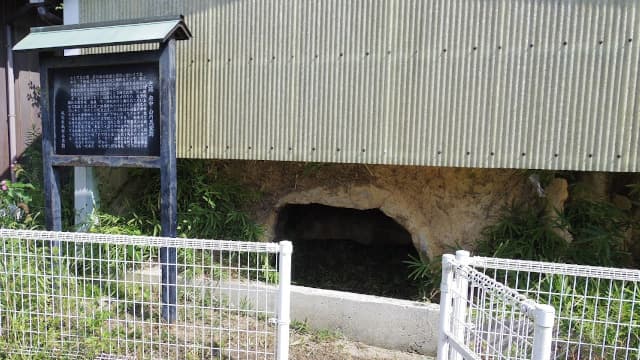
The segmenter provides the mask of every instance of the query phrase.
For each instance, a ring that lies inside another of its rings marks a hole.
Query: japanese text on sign
[[[128,65],[128,66],[101,68],[87,68],[80,71],[68,69],[57,70],[54,76],[56,130],[56,153],[61,154],[102,155],[158,155],[159,147],[158,137],[157,74],[147,68],[139,68],[145,65]]]

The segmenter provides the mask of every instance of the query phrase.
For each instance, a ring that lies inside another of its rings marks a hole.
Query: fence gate
[[[469,266],[469,252],[459,251],[455,257],[448,255],[443,256],[443,275],[441,287],[441,307],[438,352],[438,360],[483,359],[549,360],[554,319],[554,308],[548,305],[539,304]]]
[[[548,359],[578,360],[597,359],[640,359],[640,270],[481,257],[470,257],[467,251],[458,251],[455,257],[446,254],[443,259],[443,270],[439,359]]]
[[[0,358],[19,356],[27,358],[140,359],[288,359],[290,266],[292,248],[290,242],[272,243],[249,243],[245,242],[13,230],[0,229]],[[161,267],[158,250],[163,247],[176,248],[178,256],[177,302],[176,306],[177,320],[169,325],[161,317]]]

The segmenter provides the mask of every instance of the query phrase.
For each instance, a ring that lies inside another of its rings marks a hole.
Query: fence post
[[[291,260],[293,248],[291,241],[280,241],[279,264],[279,288],[277,341],[276,354],[277,360],[288,360],[289,352],[289,336],[290,314],[290,298],[291,266]]]
[[[452,334],[455,339],[461,342],[464,342],[464,329],[465,331],[464,323],[466,320],[468,287],[468,280],[464,277],[456,277],[455,282],[455,293],[453,297],[453,325]],[[469,252],[464,250],[456,250],[455,261],[460,265],[469,265],[471,260]],[[461,354],[457,354],[452,358],[455,360],[462,360],[463,358]]]
[[[441,295],[440,298],[440,309],[439,334],[437,356],[437,360],[444,360],[448,359],[449,348],[447,336],[450,332],[451,316],[452,305],[451,303],[452,299],[450,290],[453,285],[453,278],[452,263],[454,259],[454,255],[446,254],[442,258],[442,276],[440,288]]]
[[[550,360],[551,356],[551,349],[553,337],[553,330],[555,315],[555,309],[550,305],[536,304],[536,307],[534,311],[534,334],[533,341],[532,360]]]

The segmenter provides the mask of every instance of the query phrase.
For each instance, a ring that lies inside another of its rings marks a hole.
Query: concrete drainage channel
[[[311,329],[326,329],[339,332],[347,339],[382,348],[435,356],[437,350],[439,314],[439,305],[339,291],[319,289],[292,285],[291,290],[291,319],[306,323]],[[191,280],[191,284],[214,288],[232,304],[238,307],[245,306],[248,302],[259,308],[276,304],[278,293],[276,288],[259,283],[231,282],[222,281],[211,284],[211,280]],[[160,268],[155,266],[128,274],[127,279],[149,283],[160,283]],[[247,288],[258,290],[248,292]],[[265,289],[268,295],[265,299]]]

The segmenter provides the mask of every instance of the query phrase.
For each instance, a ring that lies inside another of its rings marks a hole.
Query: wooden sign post
[[[47,228],[54,231],[62,231],[62,216],[59,171],[61,167],[90,166],[159,168],[161,175],[161,216],[162,236],[175,238],[177,225],[176,124],[176,30],[181,40],[191,36],[181,18],[148,19],[139,23],[127,24],[96,24],[60,26],[53,29],[34,31],[29,35],[46,32],[67,31],[59,34],[68,36],[69,30],[92,30],[117,26],[147,26],[148,31],[157,31],[158,25],[167,23],[165,34],[153,39],[161,44],[156,51],[117,53],[63,57],[41,52],[40,62],[45,202],[46,210],[45,217]],[[163,247],[159,250],[162,273],[162,316],[170,324],[176,320],[177,253],[175,248]],[[106,44],[91,42],[74,46],[100,46]],[[27,47],[23,50],[40,49],[44,47]],[[58,49],[66,47],[56,45],[48,47]],[[127,38],[125,43],[137,42]]]

